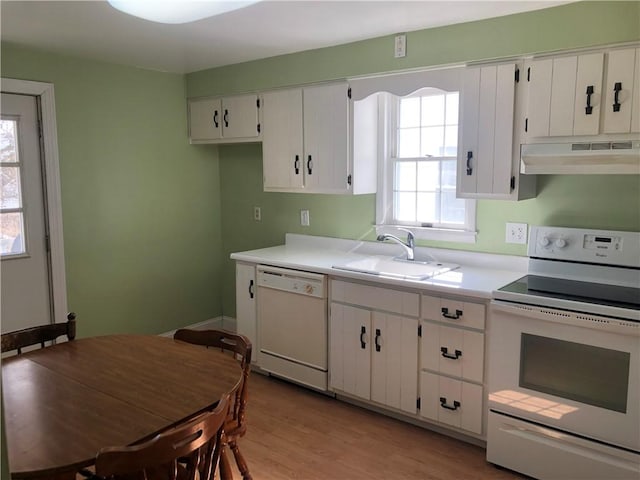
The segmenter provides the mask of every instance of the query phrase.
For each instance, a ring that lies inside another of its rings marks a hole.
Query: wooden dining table
[[[242,377],[241,367],[234,358],[221,352],[159,336],[133,335],[111,335],[73,340],[8,358],[2,358],[2,393],[8,456],[12,478],[73,478],[74,471],[93,464],[96,454],[102,447],[130,445],[152,438],[160,432],[215,406],[223,395],[232,391],[239,385]]]

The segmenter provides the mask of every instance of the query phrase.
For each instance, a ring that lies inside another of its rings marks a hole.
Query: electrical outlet
[[[255,221],[261,221],[261,208],[258,206],[254,206],[254,210],[253,217]]]
[[[506,223],[506,243],[523,244],[527,244],[527,229],[528,225],[525,223]]]
[[[309,226],[310,224],[310,219],[309,210],[300,210],[300,224],[303,226]]]

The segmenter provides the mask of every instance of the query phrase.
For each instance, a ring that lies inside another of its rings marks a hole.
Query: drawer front
[[[419,296],[417,293],[405,292],[386,288],[363,285],[355,283],[333,280],[331,283],[331,301],[345,303],[356,305],[361,305],[374,310],[380,310],[415,317],[419,316]]]
[[[445,326],[422,321],[422,332],[421,368],[481,383],[483,379],[484,363],[484,337],[483,333]]]
[[[428,320],[450,323],[451,325],[462,326],[483,330],[485,326],[485,305],[477,303],[465,302],[427,295],[421,295],[422,305],[421,318]]]
[[[421,372],[420,379],[421,403],[420,415],[425,418],[478,434],[482,434],[482,408],[483,395],[481,386],[441,376],[428,372]]]

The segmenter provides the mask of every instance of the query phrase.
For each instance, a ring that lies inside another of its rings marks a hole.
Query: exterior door
[[[2,333],[52,321],[52,303],[51,299],[49,259],[47,248],[47,234],[40,143],[37,100],[35,96],[7,94],[3,93],[0,129],[0,170],[1,174],[0,227],[0,251],[1,255],[0,272]]]

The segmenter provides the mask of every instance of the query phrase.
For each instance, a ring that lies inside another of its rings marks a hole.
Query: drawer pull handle
[[[453,406],[447,404],[447,400],[446,397],[440,397],[440,406],[443,408],[454,411],[461,407],[461,403],[458,401],[456,401],[454,399]]]
[[[443,357],[456,360],[463,355],[461,351],[456,349],[453,354],[448,353],[448,348],[446,347],[441,347],[440,349]]]
[[[449,314],[449,311],[447,307],[442,307],[441,312],[442,310],[442,316],[449,319],[458,319],[463,315],[463,311],[461,310],[456,309],[454,314]]]
[[[622,83],[620,82],[616,82],[614,86],[614,97],[613,112],[619,112],[620,110],[621,105],[619,99],[619,94],[622,89]]]
[[[375,347],[376,351],[379,352],[381,351],[381,346],[379,343],[379,339],[381,335],[381,333],[380,329],[376,329],[375,332],[375,341],[374,339]]]
[[[591,97],[594,93],[594,85],[589,85],[591,86],[587,86],[586,93],[587,97],[586,100],[586,104],[585,111],[586,115],[591,115],[593,111],[593,107],[591,104]]]
[[[365,349],[366,347],[366,328],[365,326],[361,326],[360,340],[361,348],[361,349]]]

